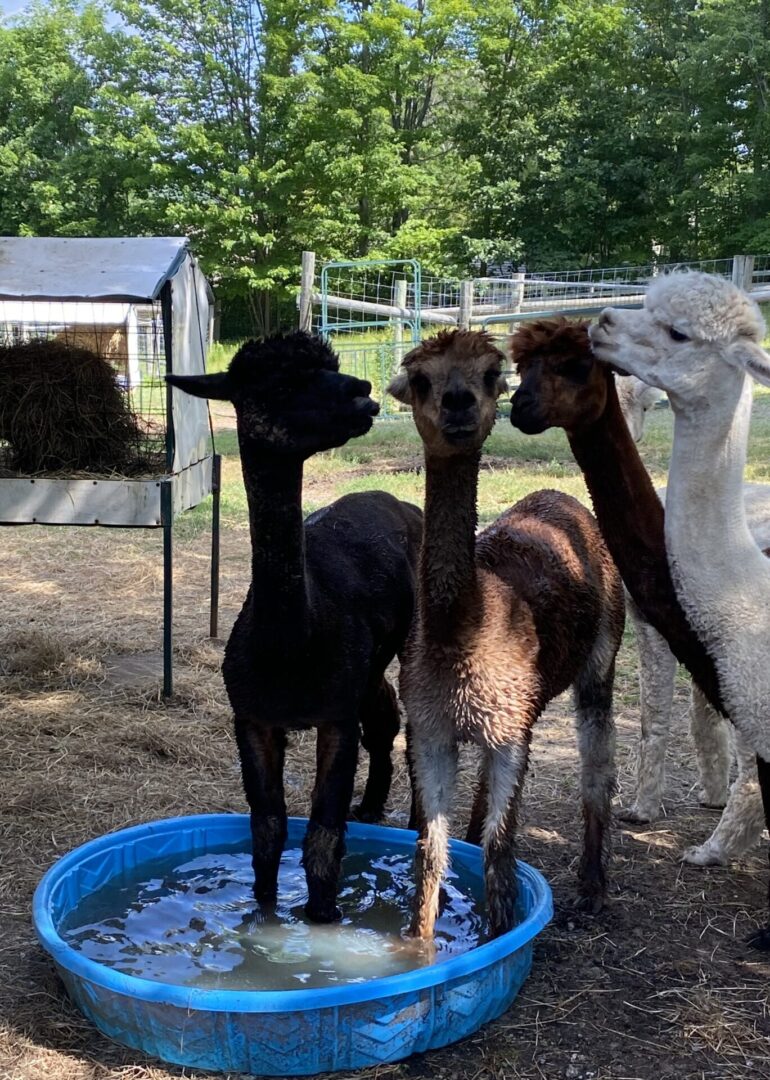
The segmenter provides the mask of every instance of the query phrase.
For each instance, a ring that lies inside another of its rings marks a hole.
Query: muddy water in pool
[[[437,926],[435,956],[402,936],[408,921],[413,885],[411,852],[379,850],[374,858],[351,842],[344,862],[339,904],[345,914],[341,923],[323,927],[309,923],[302,910],[307,897],[299,847],[285,851],[280,868],[278,905],[270,914],[259,911],[251,891],[253,876],[248,853],[210,853],[184,861],[147,863],[137,869],[135,878],[120,877],[84,899],[59,926],[59,933],[74,947],[92,959],[127,974],[170,983],[220,989],[277,990],[310,988],[357,983],[436,963],[475,947],[482,935],[482,907],[479,897],[480,883],[462,870],[451,872],[443,892],[442,910]]]

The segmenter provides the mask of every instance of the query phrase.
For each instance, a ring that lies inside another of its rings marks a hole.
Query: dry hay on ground
[[[158,687],[115,688],[105,676],[105,654],[157,650],[160,636],[161,574],[157,536],[77,530],[66,547],[61,533],[35,528],[0,532],[0,766],[3,793],[0,814],[0,1080],[203,1080],[208,1074],[165,1066],[108,1042],[73,1008],[35,939],[30,920],[31,896],[42,871],[68,849],[106,831],[166,815],[245,810],[230,718],[220,675],[221,644],[207,642],[208,537],[179,542],[177,554],[177,697],[167,706],[159,700]],[[616,827],[612,905],[597,919],[574,915],[570,906],[580,850],[577,763],[569,697],[559,700],[536,728],[520,838],[521,856],[546,872],[554,891],[556,918],[537,940],[533,971],[511,1011],[455,1047],[355,1075],[357,1080],[742,1080],[770,1078],[770,961],[748,950],[742,938],[765,913],[767,870],[765,848],[759,846],[732,868],[700,869],[679,864],[680,849],[704,838],[718,818],[696,806],[694,758],[685,732],[686,691],[679,684],[666,818],[650,827]],[[627,640],[621,658],[617,692],[621,786],[627,795],[639,718],[635,659]],[[244,530],[229,528],[223,533],[223,602],[225,631],[244,594],[250,563]],[[286,781],[289,812],[306,813],[314,765],[313,737],[296,736],[287,755]],[[408,811],[408,784],[400,752],[388,820],[403,825]],[[464,753],[455,832],[460,834],[469,809],[475,759]]]
[[[36,339],[24,343],[0,346],[0,439],[8,444],[6,468],[11,474],[36,475],[47,473],[102,473],[128,476],[147,471],[157,464],[147,452],[149,425],[133,412],[128,394],[118,385],[115,369],[108,360],[87,349],[57,340]]]

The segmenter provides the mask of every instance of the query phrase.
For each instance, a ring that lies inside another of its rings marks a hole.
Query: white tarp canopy
[[[128,307],[159,300],[164,284],[171,282],[171,370],[182,375],[203,373],[213,313],[213,295],[184,238],[164,237],[136,238],[0,237],[0,320],[12,312],[17,323],[82,322],[107,325],[135,319],[133,309],[127,316]],[[173,470],[176,474],[208,456],[208,413],[206,401],[169,389],[172,396],[174,461]]]
[[[26,237],[1,237],[0,242],[0,299],[11,299],[151,301],[157,299],[165,282],[172,278],[188,253],[187,239],[167,237],[118,238]]]

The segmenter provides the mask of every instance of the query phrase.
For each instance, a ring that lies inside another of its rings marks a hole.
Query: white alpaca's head
[[[770,358],[761,346],[765,331],[765,323],[755,302],[732,283],[716,276],[694,271],[665,274],[650,285],[642,310],[606,308],[589,331],[595,356],[623,372],[635,375],[647,383],[667,392],[675,409],[722,405],[733,409],[746,373],[770,386]]]
[[[643,435],[647,414],[657,403],[665,398],[665,394],[656,387],[650,386],[634,375],[628,376],[616,376],[615,383],[620,407],[635,443],[639,442]]]

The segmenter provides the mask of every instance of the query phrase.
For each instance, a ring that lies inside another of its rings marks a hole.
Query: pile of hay
[[[115,370],[109,362],[89,350],[57,340],[34,339],[25,343],[0,346],[0,439],[7,443],[6,465],[17,473],[85,472],[132,475],[158,468],[157,454],[147,454],[148,428],[132,410],[129,397],[118,385]]]

